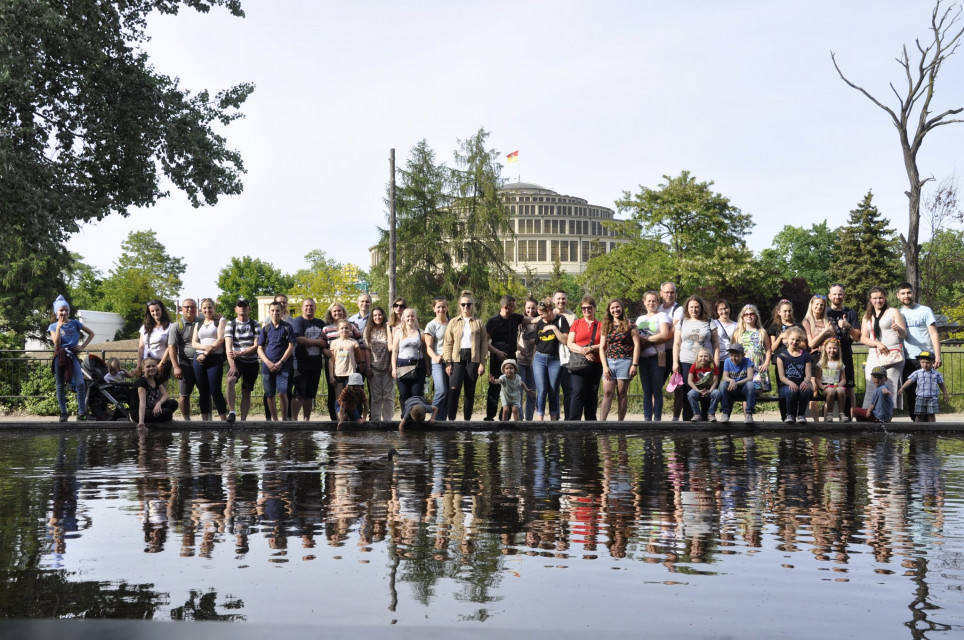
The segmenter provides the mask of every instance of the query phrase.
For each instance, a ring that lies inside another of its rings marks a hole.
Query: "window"
[[[578,241],[569,241],[570,249],[570,262],[578,262]]]
[[[538,260],[544,262],[547,260],[546,253],[546,241],[541,239],[538,243]]]
[[[559,258],[560,262],[569,262],[569,241],[561,241],[560,243]]]
[[[509,240],[505,242],[505,258],[506,262],[515,262],[514,247],[514,241]]]
[[[560,243],[556,240],[552,240],[550,244],[550,259],[553,263],[557,260],[561,261],[560,254]]]
[[[569,220],[568,223],[568,231],[569,235],[574,235],[576,234],[575,225],[575,221],[573,220]]]
[[[590,247],[591,243],[588,241],[582,241],[582,253],[581,262],[588,262],[590,255]]]
[[[543,222],[539,219],[535,219],[534,223],[535,225],[535,229],[534,233],[536,234],[540,234],[542,233],[541,228],[541,222]]]

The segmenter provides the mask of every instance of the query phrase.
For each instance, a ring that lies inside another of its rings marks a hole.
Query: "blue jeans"
[[[434,386],[434,394],[432,402],[432,406],[438,408],[436,419],[437,422],[444,421],[447,419],[448,410],[447,399],[449,381],[445,369],[446,365],[432,362],[432,375]]]
[[[534,354],[532,367],[535,380],[537,394],[536,415],[545,416],[546,402],[548,398],[550,416],[559,417],[559,377],[561,366],[558,356],[549,356],[543,353],[537,352]]]
[[[807,391],[792,391],[789,386],[784,385],[779,387],[779,396],[786,401],[786,411],[788,416],[804,416],[806,412],[808,404],[812,400],[813,390],[809,385]]]
[[[731,414],[734,399],[741,398],[745,400],[744,407],[745,414],[753,415],[755,411],[756,389],[753,380],[737,387],[736,391],[728,392],[728,383],[721,384],[722,394],[722,414]]]
[[[658,366],[658,356],[640,357],[640,364],[638,370],[643,390],[643,406],[645,420],[661,420],[664,400],[663,393],[664,371],[665,367]]]
[[[194,360],[193,365],[199,397],[199,404],[200,414],[211,414],[211,402],[212,396],[218,416],[227,413],[226,403],[222,388],[223,364],[226,357],[222,354],[208,354],[202,361]]]
[[[535,389],[535,383],[532,365],[519,365],[519,375],[523,383],[530,389]],[[524,392],[524,419],[527,421],[532,421],[535,410],[536,400],[528,394]]]
[[[78,357],[68,357],[68,364],[71,368],[72,374],[71,384],[76,391],[78,407],[78,415],[83,416],[87,414],[86,399],[86,385],[80,361]],[[60,365],[59,360],[55,358],[53,361],[54,367],[54,373],[56,381],[56,392],[60,413],[63,417],[67,415],[66,399],[63,376],[63,372]]]
[[[687,398],[694,415],[702,415],[701,406],[701,401],[706,396],[701,396],[699,391],[694,389],[690,389],[687,394]],[[709,395],[709,407],[707,417],[715,414],[717,406],[721,397],[721,393],[718,388],[712,390]]]

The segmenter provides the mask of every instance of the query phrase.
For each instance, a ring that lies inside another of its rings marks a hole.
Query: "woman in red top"
[[[571,415],[574,420],[583,419],[583,413],[586,421],[596,421],[600,380],[603,374],[599,346],[601,338],[601,322],[595,318],[596,301],[589,295],[583,297],[581,304],[583,316],[574,321],[568,334],[568,346],[572,354],[582,354],[588,362],[588,366],[577,369],[573,367],[573,359],[570,359],[570,369],[572,384]],[[575,361],[582,361],[580,357]]]

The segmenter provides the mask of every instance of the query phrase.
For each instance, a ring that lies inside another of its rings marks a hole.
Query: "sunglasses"
[[[471,307],[473,303],[469,302],[465,303],[460,303],[460,306],[463,308]]]
[[[590,310],[592,310],[594,307],[590,305],[591,306],[583,306],[581,307],[583,311]]]
[[[397,303],[393,305],[393,308],[406,308],[406,305],[401,303]]]
[[[743,314],[743,317],[755,317],[757,314],[753,312],[748,312]]]

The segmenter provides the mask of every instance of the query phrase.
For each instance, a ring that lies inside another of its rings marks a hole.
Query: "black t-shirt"
[[[848,321],[852,329],[855,328],[859,329],[859,323],[857,313],[852,309],[845,307],[841,310],[836,310],[828,306],[826,309],[826,317],[835,329],[837,339],[840,341],[842,354],[852,354],[852,347],[853,339],[850,330],[845,330],[839,326],[838,321],[844,318]]]
[[[541,319],[537,324],[537,332],[536,351],[550,356],[554,356],[558,357],[559,347],[559,341],[556,335],[547,325],[555,325],[562,333],[568,333],[569,329],[569,324],[565,317],[561,315],[556,315],[553,321],[548,323]]]
[[[309,371],[320,370],[323,364],[322,351],[325,347],[301,345],[296,342],[294,355],[296,368],[301,371]],[[303,317],[292,319],[291,324],[295,337],[304,337],[312,339],[325,338],[324,332],[326,325],[324,321],[316,317],[309,320]]]
[[[151,387],[146,377],[142,376],[136,379],[132,386],[132,395],[129,403],[132,411],[132,415],[136,417],[140,402],[138,389],[143,388],[146,390],[146,408],[150,412],[161,399],[161,383],[155,381],[155,386]]]
[[[781,324],[771,324],[768,329],[768,333],[771,339],[771,346],[775,338],[781,335],[781,334],[792,326],[797,327],[804,331],[804,335],[806,336],[806,332],[800,323],[795,323],[792,325],[785,325]],[[781,343],[773,352],[773,356],[776,356],[786,351],[787,347],[785,343]]]
[[[515,358],[516,342],[519,327],[523,321],[523,315],[514,312],[504,319],[501,314],[497,314],[488,320],[485,326],[491,345],[495,348],[506,353],[508,358]]]

